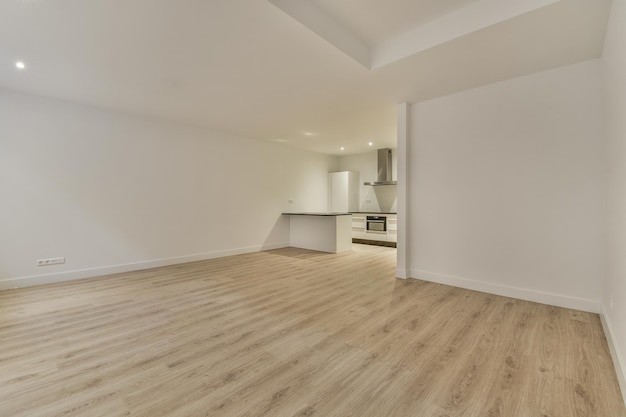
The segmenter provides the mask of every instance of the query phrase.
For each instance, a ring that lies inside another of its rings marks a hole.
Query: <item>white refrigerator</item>
[[[351,171],[344,171],[340,172],[329,173],[329,212],[355,212],[359,210],[359,173]]]

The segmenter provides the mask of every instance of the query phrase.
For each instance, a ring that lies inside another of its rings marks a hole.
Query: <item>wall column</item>
[[[409,177],[409,124],[410,118],[409,116],[410,104],[406,103],[397,104],[397,206],[398,222],[397,245],[397,264],[396,277],[405,279],[410,277],[409,246],[410,248],[409,228],[410,222],[409,199],[410,190]]]

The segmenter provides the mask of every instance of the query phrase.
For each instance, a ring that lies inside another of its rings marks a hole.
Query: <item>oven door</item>
[[[369,232],[382,232],[382,233],[386,232],[386,217],[382,216],[367,216],[366,223],[366,230]]]

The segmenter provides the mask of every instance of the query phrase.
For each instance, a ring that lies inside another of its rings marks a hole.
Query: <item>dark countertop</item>
[[[347,216],[351,215],[351,213],[339,212],[326,213],[322,212],[300,212],[294,213],[286,212],[280,214],[285,215],[291,215],[312,216]]]
[[[398,213],[396,212],[382,212],[364,211],[359,211],[357,212],[350,212],[350,214],[390,214],[395,215]]]

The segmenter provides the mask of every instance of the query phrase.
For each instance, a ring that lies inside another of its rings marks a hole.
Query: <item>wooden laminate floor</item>
[[[358,417],[415,416],[452,417],[626,417],[626,413],[598,315],[505,298],[416,280],[394,280],[395,250],[355,244],[355,252],[334,255],[289,248],[72,282],[0,292],[0,415],[13,417],[70,416],[137,416]]]

